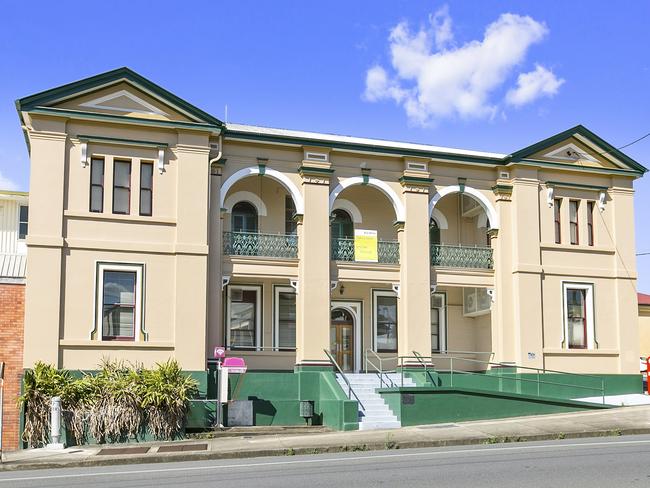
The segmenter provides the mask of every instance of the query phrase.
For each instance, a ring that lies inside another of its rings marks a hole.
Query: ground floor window
[[[286,287],[276,286],[274,289],[274,347],[281,349],[295,349],[296,345],[296,297],[295,290],[291,287]]]
[[[257,349],[261,344],[261,286],[245,285],[230,285],[227,290],[227,347],[234,349]]]
[[[563,283],[564,319],[564,334],[566,347],[570,349],[590,349],[594,347],[593,289],[593,284],[573,283]]]
[[[397,297],[395,293],[391,291],[387,291],[373,290],[373,318],[375,334],[375,348],[377,352],[397,352],[397,342],[398,338],[397,321]]]
[[[101,324],[102,340],[108,341],[113,340],[133,341],[137,340],[138,332],[141,328],[142,317],[143,275],[143,265],[139,265],[108,263],[98,263],[97,306],[97,323]]]
[[[446,350],[446,294],[442,293],[434,293],[431,297],[431,346],[432,352],[440,352]]]

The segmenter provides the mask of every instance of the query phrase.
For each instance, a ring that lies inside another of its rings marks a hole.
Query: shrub
[[[24,393],[19,399],[19,403],[25,407],[25,426],[22,437],[32,448],[48,443],[50,425],[50,411],[51,397],[61,396],[64,423],[77,444],[87,443],[89,434],[98,442],[122,442],[143,435],[146,429],[157,439],[174,439],[182,432],[186,419],[190,399],[198,393],[196,381],[183,374],[179,364],[171,359],[149,370],[137,365],[127,365],[123,362],[103,360],[97,374],[86,374],[74,379],[69,372],[57,370],[52,366],[39,362],[30,370],[26,371],[24,379]]]

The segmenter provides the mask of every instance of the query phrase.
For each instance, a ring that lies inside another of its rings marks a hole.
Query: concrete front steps
[[[372,373],[350,373],[345,375],[351,383],[352,388],[357,395],[365,410],[359,405],[359,430],[386,429],[401,427],[401,423],[393,413],[376,390],[382,387],[378,374]],[[401,386],[401,375],[394,373],[382,375],[384,382],[383,386],[385,389],[387,381],[391,386]],[[337,381],[347,395],[348,389],[347,385],[341,375],[337,373]],[[417,385],[409,378],[405,377],[403,386],[408,387],[413,387]]]

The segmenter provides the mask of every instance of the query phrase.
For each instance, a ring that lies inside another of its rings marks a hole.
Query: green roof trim
[[[163,142],[159,142],[127,139],[108,137],[103,136],[81,135],[76,135],[77,138],[82,141],[94,142],[110,144],[121,145],[144,146],[160,148],[167,148],[168,144]]]
[[[405,176],[401,176],[398,180],[400,183],[405,184],[409,183],[419,185],[429,185],[435,180],[432,178],[421,177]]]
[[[137,125],[145,125],[166,128],[179,128],[191,130],[195,130],[215,132],[219,133],[223,128],[210,124],[175,121],[171,121],[152,119],[146,119],[133,117],[98,113],[46,107],[39,107],[30,110],[30,113],[48,115],[77,119],[94,120],[124,124]]]
[[[587,184],[572,183],[555,181],[546,181],[545,184],[548,187],[559,187],[570,188],[585,189],[597,191],[606,191],[610,188],[606,186],[591,185]]]
[[[0,195],[4,195],[17,196],[26,197],[30,194],[28,193],[30,192],[24,191],[4,190],[0,189]]]
[[[580,166],[575,164],[554,162],[531,159],[522,159],[517,161],[510,161],[506,166],[517,164],[518,165],[525,165],[537,167],[545,167],[557,169],[563,169],[581,172],[586,172],[613,175],[640,177],[643,173],[637,170],[631,170],[606,168],[593,166]]]
[[[512,162],[518,162],[527,158],[537,152],[552,146],[576,134],[578,134],[588,139],[597,145],[605,149],[604,153],[610,154],[618,159],[637,172],[643,174],[649,170],[616,148],[582,125],[578,125],[574,127],[554,135],[548,138],[526,147],[511,154],[507,157],[507,161]]]
[[[222,128],[224,126],[223,122],[165,89],[126,67],[116,69],[25,97],[15,101],[18,111],[31,111],[37,107],[42,107],[72,97],[76,94],[91,92],[122,81],[128,82],[148,92],[163,102],[176,108],[180,111],[199,121]]]
[[[260,134],[255,134],[237,131],[226,128],[225,136],[230,139],[245,140],[284,144],[292,144],[298,146],[315,146],[343,150],[384,154],[395,156],[413,156],[429,158],[442,158],[460,162],[486,164],[486,165],[497,166],[504,164],[504,160],[500,158],[495,158],[459,155],[441,152],[396,148],[358,143],[348,143],[326,140],[310,139],[287,136]]]
[[[297,172],[299,173],[312,174],[325,174],[329,175],[333,174],[335,170],[330,168],[326,168],[309,166],[304,166],[304,165],[299,167]]]

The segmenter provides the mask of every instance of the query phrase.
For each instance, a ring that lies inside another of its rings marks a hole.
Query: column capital
[[[303,180],[303,184],[329,185],[331,176],[334,172],[334,170],[326,167],[308,166],[303,164],[298,170],[299,173]]]
[[[498,183],[491,188],[497,198],[495,199],[498,201],[511,201],[513,189],[513,185],[509,184],[502,183]]]
[[[403,193],[423,193],[428,194],[431,185],[434,180],[432,178],[417,176],[412,176],[404,175],[399,178],[400,185],[402,185]]]

